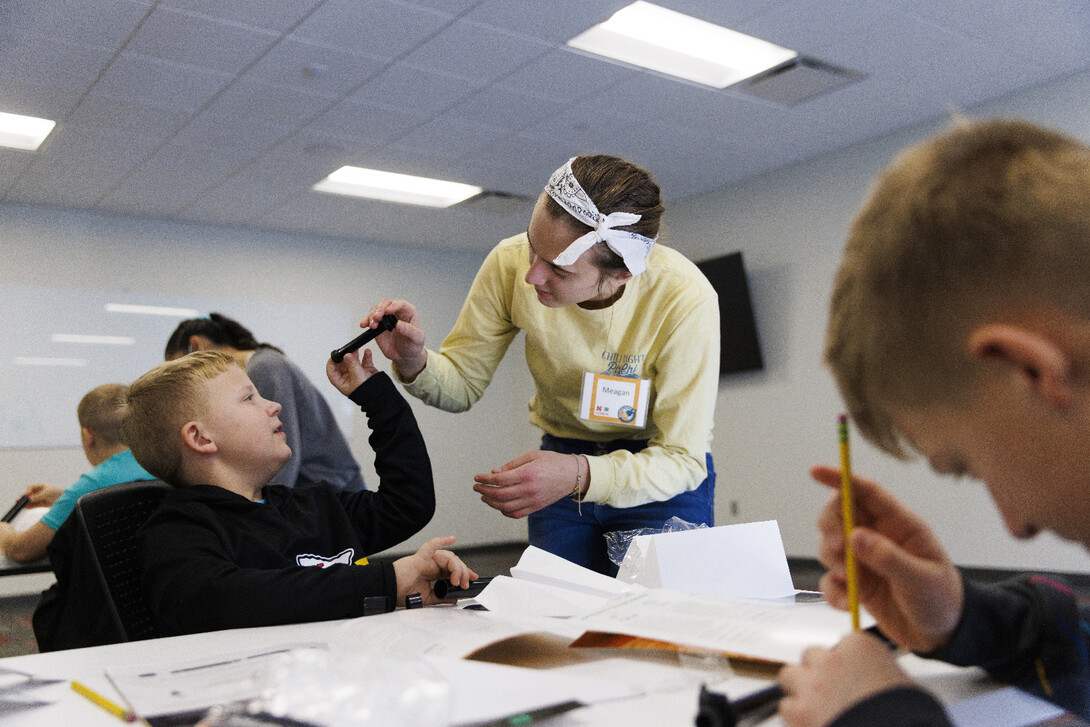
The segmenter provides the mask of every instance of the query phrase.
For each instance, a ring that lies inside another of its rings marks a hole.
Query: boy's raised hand
[[[331,358],[327,359],[326,370],[328,379],[340,392],[346,396],[350,395],[360,385],[378,371],[373,364],[371,350],[363,349],[361,362],[358,352],[353,352],[346,354],[340,363],[334,363]]]
[[[462,562],[453,552],[442,549],[455,543],[455,537],[449,536],[430,539],[415,554],[398,559],[393,564],[397,581],[398,605],[403,605],[406,596],[420,593],[423,603],[427,605],[445,602],[453,603],[458,599],[447,599],[443,602],[435,596],[430,582],[441,579],[447,580],[454,586],[465,588],[479,576]]]
[[[920,652],[932,651],[948,642],[960,620],[964,598],[961,577],[934,534],[922,519],[873,481],[862,477],[853,477],[854,525],[852,543],[858,570],[860,603],[877,621],[882,632],[899,645]],[[840,470],[821,465],[811,468],[811,476],[818,482],[836,490],[819,514],[819,559],[828,570],[821,580],[821,589],[832,606],[846,610],[848,605],[843,524],[840,491]]]

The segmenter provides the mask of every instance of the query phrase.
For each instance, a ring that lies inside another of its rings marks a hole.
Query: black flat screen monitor
[[[720,375],[763,369],[763,362],[748,284],[741,252],[735,252],[724,256],[696,263],[715,289],[719,299],[721,334],[721,348]]]

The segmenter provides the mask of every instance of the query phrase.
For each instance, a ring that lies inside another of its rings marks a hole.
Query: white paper
[[[691,595],[664,589],[656,589],[604,608],[574,620],[588,630],[631,635],[750,658],[782,663],[798,663],[805,648],[813,645],[831,647],[851,631],[851,618],[848,613],[836,610],[824,602],[801,603],[777,601],[750,601]],[[867,627],[874,623],[873,618],[864,613],[861,617],[862,626]]]
[[[330,649],[389,656],[414,656],[423,655],[453,658],[465,658],[484,647],[511,637],[535,633],[547,633],[575,640],[583,630],[562,620],[528,617],[512,618],[492,613],[440,607],[429,607],[356,618],[339,626],[330,641]]]
[[[502,576],[495,576],[486,588],[475,597],[476,602],[488,609],[490,613],[507,614],[529,614],[537,616],[560,618],[567,618],[583,614],[599,608],[607,601],[602,597],[588,594],[580,591]]]
[[[733,598],[777,599],[793,596],[795,592],[777,521],[766,521],[638,536],[633,539],[630,550],[620,568],[617,579],[653,588],[665,588],[696,594]]]
[[[268,648],[227,654],[216,657],[155,664],[107,668],[107,676],[135,712],[144,718],[206,710],[215,705],[253,699],[259,695],[271,659],[295,648],[325,648],[325,644],[280,644]]]
[[[524,552],[517,565],[511,568],[512,578],[498,576],[476,596],[476,601],[494,613],[557,617],[568,617],[583,614],[603,606],[611,600],[646,591],[645,587],[626,583],[583,567],[530,545]]]
[[[644,691],[632,685],[602,677],[602,671],[595,677],[584,673],[572,674],[556,670],[528,669],[482,662],[425,657],[450,684],[453,703],[450,725],[454,725],[496,719],[573,700],[587,704],[641,695]]]
[[[1029,727],[1061,716],[1065,711],[1053,704],[1014,687],[1009,687],[959,701],[947,706],[947,713],[955,727]]]
[[[49,511],[50,507],[23,507],[14,517],[10,523],[16,531],[24,531],[28,529],[33,525],[41,520],[45,513]]]

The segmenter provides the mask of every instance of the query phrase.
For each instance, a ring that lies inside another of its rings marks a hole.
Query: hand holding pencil
[[[872,480],[852,475],[853,524],[851,542],[857,573],[859,604],[873,616],[882,632],[902,647],[927,652],[948,642],[960,618],[963,604],[961,577],[935,535],[922,519]],[[846,562],[846,547],[840,469],[819,465],[811,469],[812,478],[834,491],[818,517],[819,540],[818,558],[828,570],[821,580],[821,589],[831,606],[846,610],[850,607]]]

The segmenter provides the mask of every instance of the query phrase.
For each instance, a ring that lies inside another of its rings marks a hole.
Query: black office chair
[[[43,594],[33,614],[32,623],[39,650],[43,652],[102,645],[150,638],[156,635],[152,619],[142,596],[139,565],[135,549],[135,533],[171,488],[160,480],[144,480],[115,485],[86,494],[79,499],[73,512],[58,529],[47,549],[56,580]]]
[[[126,483],[93,491],[79,498],[74,513],[79,520],[86,544],[98,577],[105,591],[107,609],[124,641],[134,641],[157,636],[153,620],[142,593],[140,567],[136,549],[135,533],[163,499],[170,486],[158,479]]]

